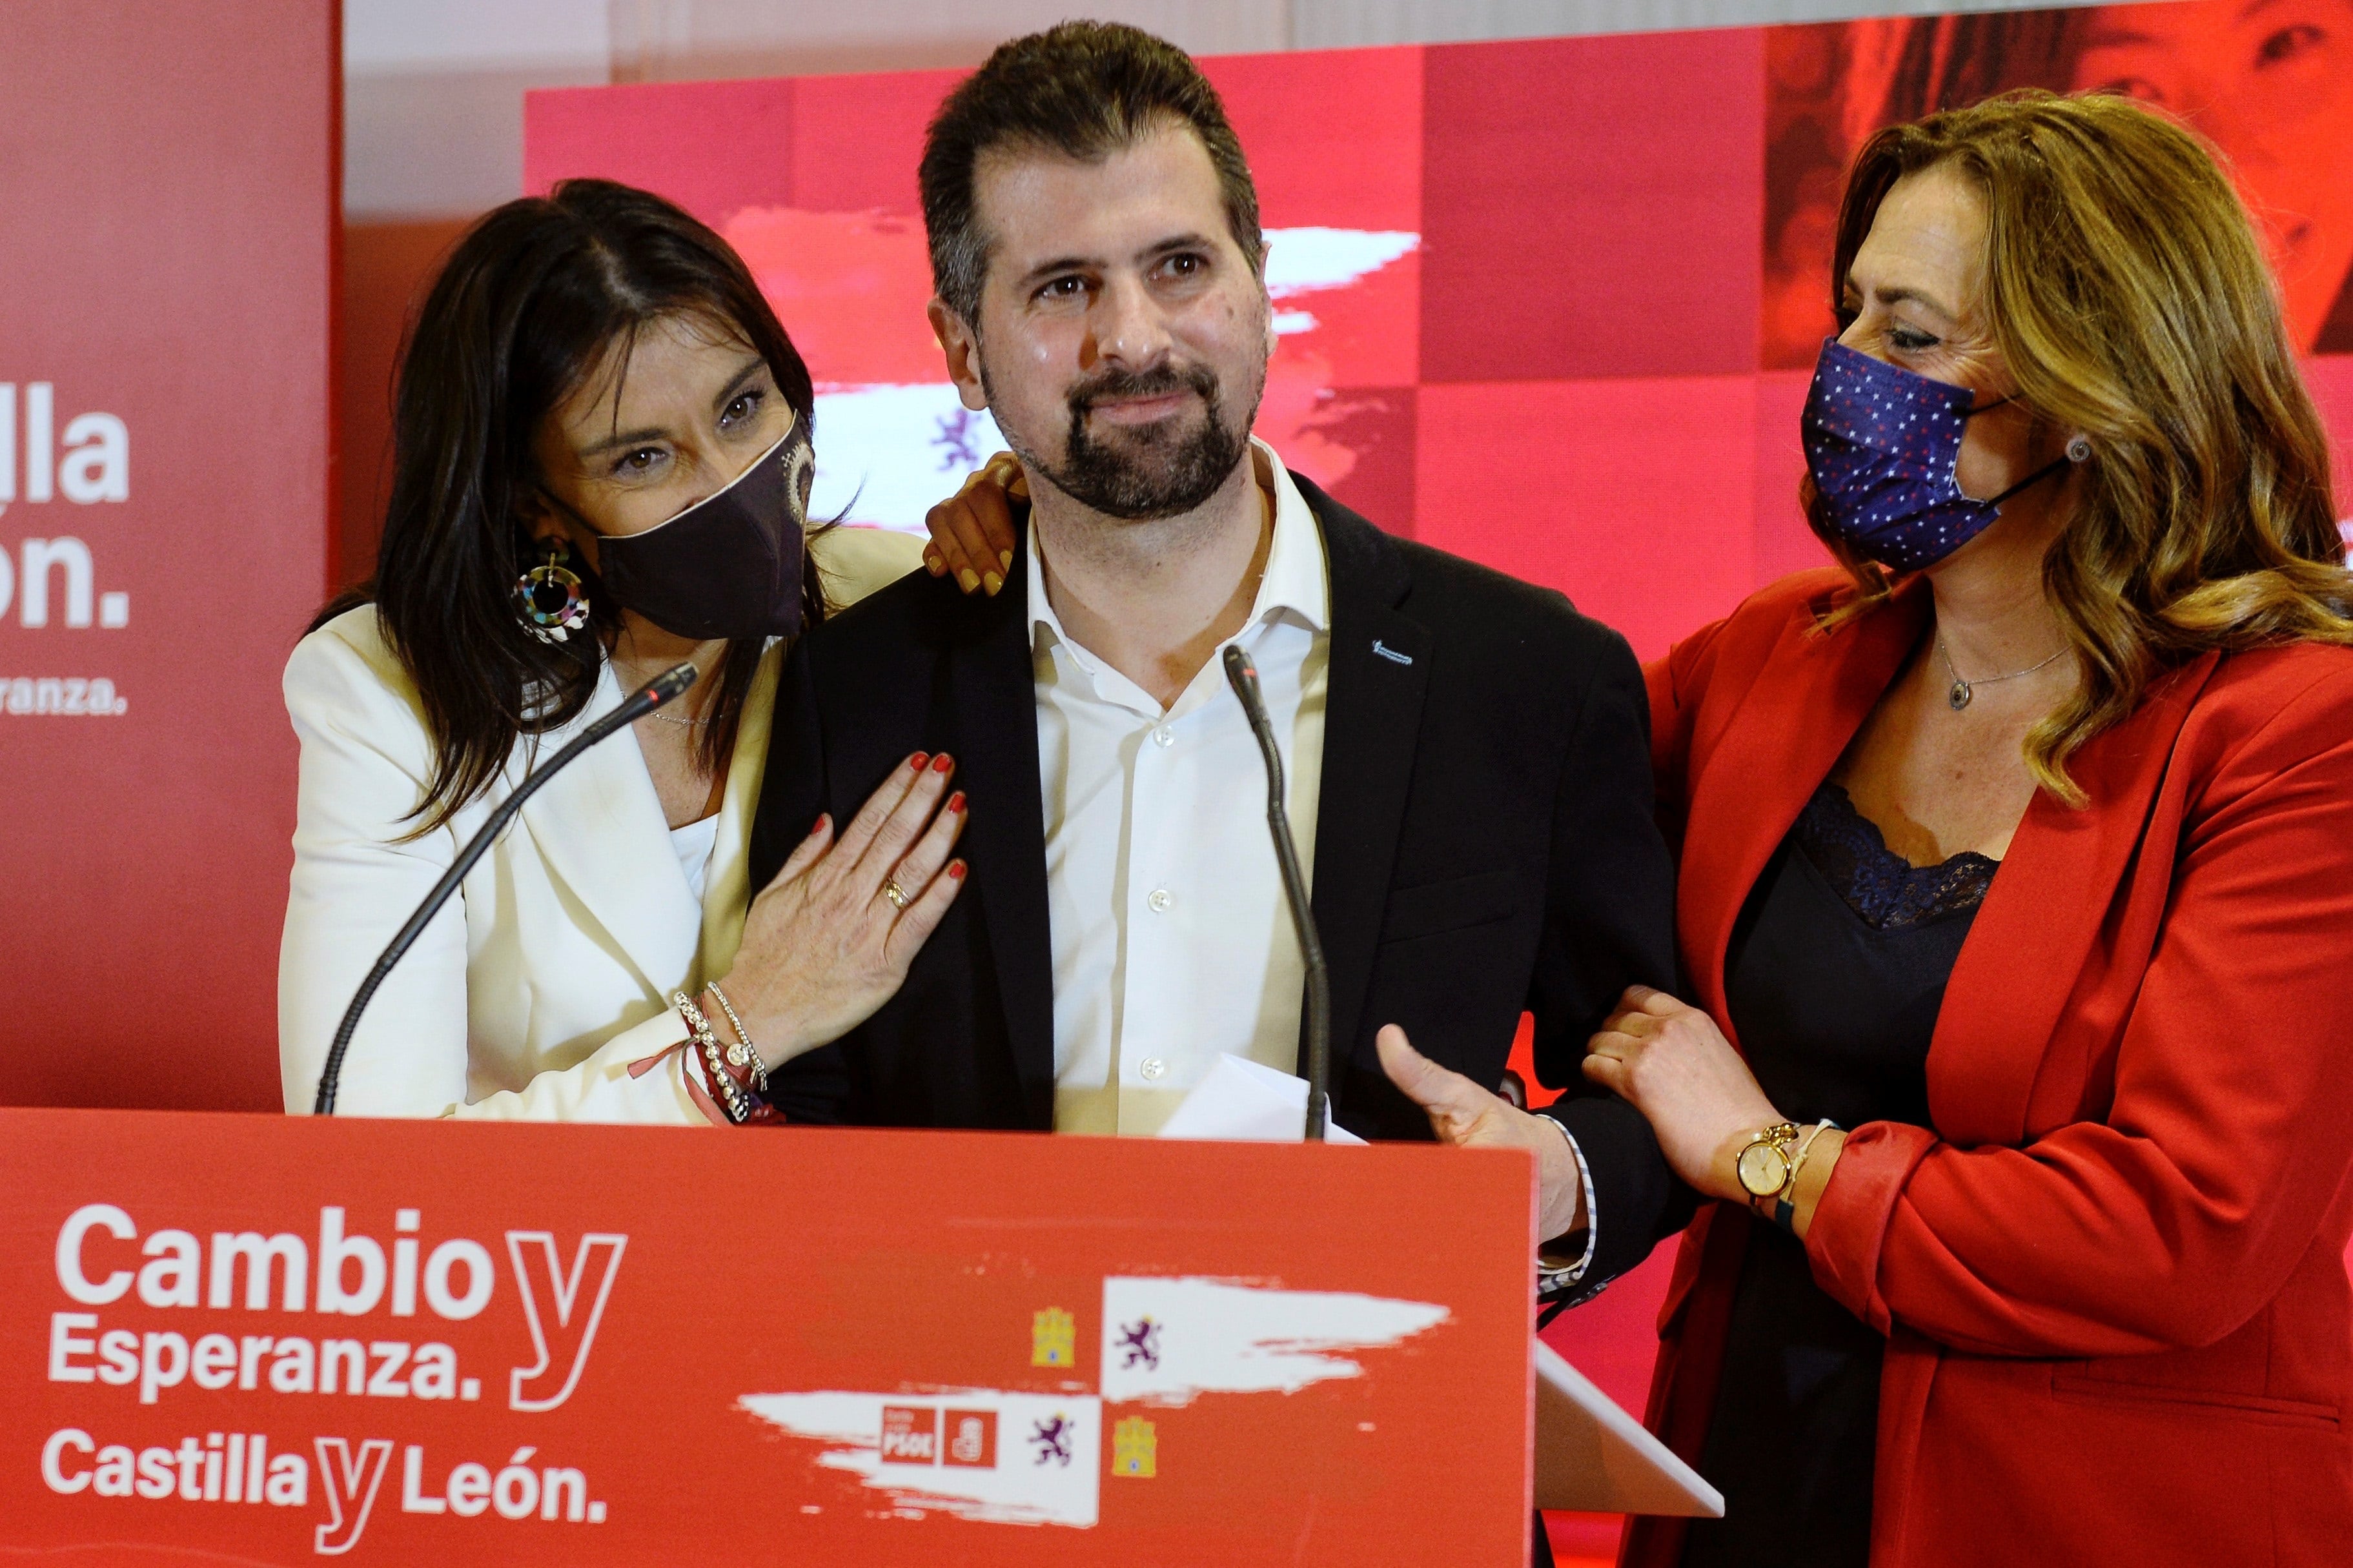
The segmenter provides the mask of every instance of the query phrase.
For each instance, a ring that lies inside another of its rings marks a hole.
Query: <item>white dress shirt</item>
[[[1328,682],[1330,603],[1328,560],[1318,521],[1271,447],[1252,439],[1259,483],[1275,500],[1272,537],[1256,599],[1240,630],[1216,650],[1168,709],[1070,637],[1046,592],[1047,561],[1033,531],[1028,572],[1054,987],[1055,1131],[1148,1137],[1156,1131],[1221,1051],[1296,1073],[1304,970],[1268,831],[1263,763],[1254,734],[1223,673],[1223,647],[1239,644],[1253,660],[1284,765],[1286,809],[1312,888]],[[1546,1290],[1570,1291],[1580,1282],[1594,1252],[1593,1185],[1581,1149],[1561,1126],[1577,1161],[1589,1222],[1574,1258],[1545,1258]]]
[[[704,902],[722,819],[718,813],[670,831],[670,841],[691,897],[699,909]]]
[[[1168,709],[1070,637],[1048,599],[1045,561],[1033,535],[1028,576],[1054,982],[1055,1130],[1065,1132],[1152,1135],[1221,1051],[1296,1072],[1304,972],[1268,831],[1264,767],[1255,736],[1224,675],[1221,644]],[[1251,654],[1284,763],[1287,806],[1303,865],[1312,867],[1322,766],[1330,610],[1327,563],[1319,524],[1272,449],[1252,440],[1259,485],[1273,498],[1272,539],[1254,605],[1230,642]]]

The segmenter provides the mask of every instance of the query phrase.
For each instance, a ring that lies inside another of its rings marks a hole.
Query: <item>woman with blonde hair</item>
[[[1810,518],[1843,566],[1783,580],[1650,668],[1661,819],[1680,856],[1678,930],[1689,1001],[1636,990],[1591,1044],[1585,1071],[1641,1108],[1702,1205],[1683,1243],[1666,1302],[1650,1423],[1725,1492],[1722,1521],[1636,1521],[1620,1561],[1632,1564],[2095,1563],[2339,1564],[2353,1561],[2353,1039],[2341,1007],[2353,947],[2353,619],[2325,444],[2249,221],[2211,155],[2185,130],[2123,99],[2031,92],[1883,131],[1862,150],[1845,193],[1833,276],[1841,334],[1824,346],[1804,417]],[[1456,1142],[1532,1142],[1534,1131],[1391,1038],[1388,1065]],[[1672,1226],[1680,1216],[1602,1213],[1594,1223]]]
[[[2353,936],[2353,603],[2319,422],[2299,375],[2254,235],[2226,178],[2191,134],[2122,99],[2027,93],[1886,131],[1865,146],[1848,184],[1834,272],[1841,334],[1825,347],[1806,415],[1810,516],[1846,568],[1786,580],[1679,646],[1651,673],[1662,814],[1681,851],[1679,929],[1694,1004],[1638,993],[1594,1041],[1587,1072],[1641,1106],[1705,1206],[1678,1259],[1651,1418],[1726,1489],[1722,1525],[1634,1530],[1630,1562],[1963,1563],[2006,1545],[2067,1561],[2340,1563],[2353,1559],[2353,1314],[2344,1258],[2353,1212],[2353,1048],[2338,1010]]]

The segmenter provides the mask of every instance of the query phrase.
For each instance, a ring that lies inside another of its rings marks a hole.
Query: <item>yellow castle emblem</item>
[[[1154,1422],[1141,1417],[1129,1417],[1117,1422],[1113,1430],[1113,1475],[1150,1479],[1156,1475],[1156,1433]]]
[[[1048,1308],[1038,1311],[1033,1315],[1032,1362],[1034,1367],[1068,1368],[1075,1363],[1075,1321],[1071,1313],[1059,1308]]]

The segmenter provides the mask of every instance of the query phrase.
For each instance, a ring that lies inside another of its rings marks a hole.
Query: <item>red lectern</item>
[[[1533,1173],[1524,1157],[1409,1146],[1349,1148],[795,1129],[769,1133],[175,1114],[0,1110],[1,1558],[85,1546],[109,1563],[1431,1563],[1522,1568],[1530,1552]]]

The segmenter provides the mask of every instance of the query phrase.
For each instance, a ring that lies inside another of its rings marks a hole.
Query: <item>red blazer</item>
[[[1852,1131],[1806,1240],[1816,1281],[1888,1339],[1878,1427],[1872,1563],[1888,1568],[2039,1559],[2054,1563],[2349,1564],[2353,1553],[2353,1305],[2346,1258],[2353,1195],[2353,650],[2306,645],[2195,660],[2159,681],[2132,717],[2076,752],[2069,769],[2091,804],[2077,811],[2039,794],[2027,811],[1952,973],[1926,1064],[1933,1128],[1874,1122]],[[1809,630],[1846,579],[1827,570],[1775,584],[1649,668],[1662,821],[1680,857],[1678,931],[1692,1000],[1726,1026],[1724,963],[1734,920],[1767,859],[1926,630],[1925,586],[1826,637]],[[1710,1204],[1684,1237],[1664,1307],[1649,1424],[1688,1460],[1698,1461],[1750,1215]],[[1620,1563],[1666,1568],[1681,1554],[1682,1525],[1641,1520],[1629,1532]]]

